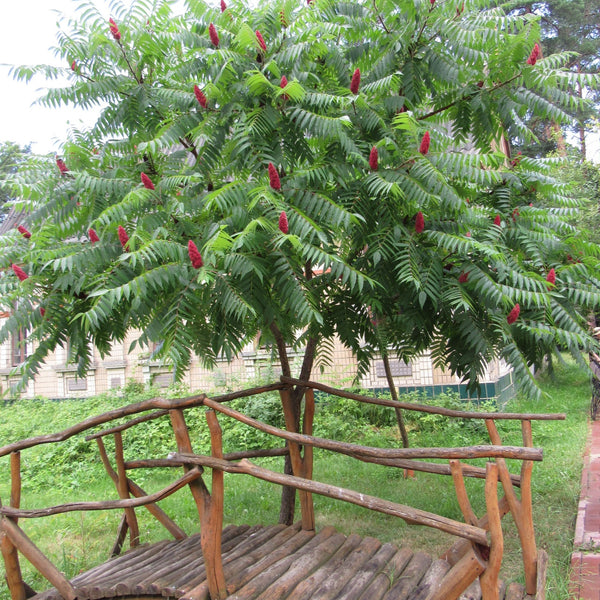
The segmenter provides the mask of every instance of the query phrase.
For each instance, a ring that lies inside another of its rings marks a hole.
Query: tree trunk
[[[386,352],[382,352],[382,357],[386,376],[391,395],[392,400],[398,401],[398,396],[394,381],[393,380],[388,354]],[[395,408],[396,417],[404,448],[409,448],[409,440],[401,409]]]
[[[296,498],[296,489],[289,486],[283,486],[280,507],[279,523],[289,525],[293,524],[295,512]],[[305,350],[299,379],[303,381],[309,381],[314,361],[318,339],[314,336],[309,336]],[[276,339],[282,374],[287,377],[291,377],[291,369],[289,363],[285,341],[277,325],[273,323],[270,328]],[[294,421],[294,432],[300,432],[301,405],[304,394],[304,389],[298,385],[291,393]],[[294,474],[289,453],[284,460],[284,473],[288,475]]]

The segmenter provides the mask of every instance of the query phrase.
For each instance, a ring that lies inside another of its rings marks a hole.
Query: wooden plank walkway
[[[329,526],[318,532],[300,530],[300,526],[273,525],[265,527],[231,526],[224,529],[222,543],[224,568],[230,600],[425,600],[432,589],[436,587],[451,566],[444,560],[433,559],[424,553],[401,549],[370,537],[362,538],[355,534],[345,536]],[[208,600],[208,589],[200,546],[199,534],[181,540],[165,541],[136,548],[72,579],[79,600],[125,597],[159,597],[183,600]],[[511,584],[507,589],[502,586],[499,600],[520,600],[525,594],[522,586]],[[465,600],[481,600],[481,591],[477,581],[461,596]],[[55,588],[35,595],[35,600],[63,600]]]

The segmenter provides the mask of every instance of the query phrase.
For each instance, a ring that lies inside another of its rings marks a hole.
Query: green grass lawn
[[[558,366],[554,380],[544,376],[541,381],[547,395],[537,403],[515,400],[505,409],[517,412],[567,412],[566,422],[533,422],[534,445],[544,448],[544,462],[535,464],[533,480],[534,514],[538,545],[548,550],[551,560],[548,578],[548,599],[567,600],[568,571],[577,507],[582,458],[587,432],[590,387],[586,373],[570,363]],[[116,495],[112,482],[105,476],[94,446],[78,438],[64,444],[43,445],[23,453],[23,508],[43,507],[78,500],[114,499]],[[420,473],[413,479],[404,479],[400,470],[363,463],[322,451],[315,451],[314,478],[461,520],[451,478]],[[28,534],[62,571],[70,577],[108,558],[121,514],[114,512],[88,512],[19,521]],[[453,543],[452,537],[424,527],[410,526],[395,518],[323,497],[314,496],[317,527],[332,524],[345,533],[367,535],[437,555]],[[84,401],[23,401],[0,408],[0,444],[28,436],[57,431],[84,418],[137,399],[100,399]],[[225,474],[225,519],[227,523],[270,524],[278,520],[280,488],[246,476]],[[317,414],[315,435],[359,438],[360,444],[389,446],[400,445],[392,419],[371,414],[367,418],[340,406],[324,403]],[[484,425],[467,423],[449,424],[444,419],[407,419],[412,446],[456,446],[488,442]],[[151,424],[150,441],[134,437],[126,448],[126,458],[143,455],[164,456],[170,435],[168,422]],[[184,489],[160,504],[189,533],[198,531],[198,516],[188,491]],[[522,580],[518,539],[508,516],[503,522],[506,536],[503,577],[508,580]],[[149,492],[159,490],[176,476],[173,472],[138,471],[131,476]],[[142,541],[151,542],[165,537],[166,531],[143,509],[138,509]],[[466,481],[476,514],[484,513],[483,481]],[[499,427],[504,443],[521,445],[519,423],[501,422]],[[7,502],[10,488],[7,459],[1,459],[0,497]],[[48,586],[23,559],[24,579],[39,591]],[[248,435],[224,424],[226,443],[238,443]],[[207,440],[197,432],[193,414],[188,420],[195,435],[194,443],[201,448]],[[281,459],[264,459],[259,463],[275,470],[281,469]],[[0,599],[6,600],[10,597],[3,580],[0,584]],[[201,410],[196,424],[201,427]]]

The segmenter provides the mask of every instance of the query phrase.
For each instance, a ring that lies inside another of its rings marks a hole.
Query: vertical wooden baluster
[[[458,502],[462,513],[466,523],[476,526],[478,526],[478,520],[469,501],[465,485],[461,464],[459,460],[454,459],[449,461]]]
[[[315,530],[315,520],[313,498],[310,492],[299,491],[299,495],[301,506],[302,529],[306,530]],[[303,433],[309,435],[313,435],[313,425],[315,409],[314,394],[313,389],[310,388],[305,390],[305,402],[303,422]],[[304,446],[301,460],[302,466],[302,477],[311,480],[313,476],[313,446]]]
[[[212,600],[223,600],[228,596],[222,563],[221,550],[221,537],[223,522],[224,483],[224,474],[222,470],[212,468],[212,482],[210,502],[204,513],[201,525],[201,543],[206,566],[207,580]],[[211,440],[211,453],[213,457],[223,459],[222,442],[222,432],[216,414],[213,410],[209,410],[206,414]]]
[[[485,496],[491,542],[490,548],[490,552],[486,569],[480,576],[480,582],[482,593],[482,600],[498,600],[499,596],[499,584],[498,577],[503,556],[504,544],[501,523],[501,516],[498,498],[498,466],[494,463],[488,462],[486,466]]]
[[[176,539],[184,539],[188,535],[156,504],[152,503],[144,506],[172,535]],[[111,464],[101,437],[97,437],[96,440],[98,446],[101,459],[107,473],[117,487],[118,484],[118,476]],[[126,519],[122,519],[118,530],[117,539],[112,549],[111,556],[115,556],[119,554],[122,548],[128,527]],[[142,497],[147,495],[146,491],[127,477],[127,482],[129,493],[136,497]]]
[[[524,532],[523,536],[527,541],[523,548],[523,556],[526,581],[526,589],[527,593],[533,595],[537,593],[537,551],[534,526],[533,522],[532,489],[531,485],[533,468],[533,461],[523,461],[521,468],[521,513],[522,527]],[[533,447],[531,421],[525,420],[521,422],[523,441],[523,445],[527,447]]]
[[[8,537],[3,530],[0,533],[0,550],[4,559],[7,585],[8,585],[12,600],[25,600],[27,595],[22,577],[17,549]],[[21,486],[20,459],[20,452],[13,452],[10,456],[11,488],[10,499],[10,506],[16,508],[20,508]],[[13,519],[13,523],[17,524],[17,519]]]
[[[193,451],[188,430],[183,413],[180,409],[174,409],[169,411],[172,425],[179,453],[193,453]],[[196,504],[201,524],[201,527],[208,517],[204,516],[209,514],[211,499],[210,494],[202,478],[197,478],[189,484],[190,490]],[[227,594],[224,583],[209,577],[208,564],[206,564],[207,572],[207,581],[212,600],[223,600]],[[218,557],[219,566],[212,569],[214,573],[222,572],[221,556],[219,547]],[[188,466],[183,467],[186,472],[192,468]]]
[[[115,449],[115,459],[117,467],[117,487],[120,498],[125,499],[130,498],[125,467],[124,463],[123,444],[121,432],[114,433]],[[139,545],[139,528],[134,508],[124,508],[130,535],[130,546],[135,547]]]
[[[537,571],[537,552],[530,507],[523,509],[523,502],[516,497],[505,459],[497,458],[496,462],[500,479],[516,526],[518,531],[522,550],[525,576],[525,585],[527,594],[535,595],[536,591]],[[532,461],[523,461],[521,472],[521,496],[526,502],[531,502],[531,479]],[[495,445],[503,445],[493,419],[486,419],[486,424],[491,442]]]

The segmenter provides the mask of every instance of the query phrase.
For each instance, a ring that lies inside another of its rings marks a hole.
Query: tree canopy
[[[540,21],[533,15],[509,15],[486,0],[274,1],[252,10],[242,2],[187,0],[185,15],[175,16],[167,0],[136,0],[130,8],[114,0],[110,21],[90,2],[80,2],[78,19],[64,24],[56,50],[66,67],[20,67],[14,73],[25,81],[41,71],[51,79],[70,71],[69,85],[49,90],[42,102],[49,106],[69,104],[102,110],[90,131],[71,130],[61,158],[36,157],[11,180],[29,214],[30,238],[16,230],[2,239],[0,302],[15,309],[0,332],[0,342],[16,327],[28,328],[37,343],[22,372],[29,378],[57,345],[67,345],[82,374],[89,367],[94,345],[104,353],[131,328],[141,331],[140,344],[162,340],[162,354],[182,374],[194,352],[209,366],[220,356],[233,357],[254,335],[276,348],[285,375],[291,373],[288,348],[305,348],[300,377],[309,378],[316,357],[325,361],[334,335],[354,351],[363,370],[374,353],[389,346],[407,359],[429,347],[436,361],[476,386],[488,360],[499,356],[510,362],[526,392],[537,393],[530,369],[558,346],[580,357],[596,343],[587,333],[586,315],[599,301],[598,250],[570,223],[578,204],[567,185],[552,178],[553,160],[510,155],[507,138],[533,139],[527,124],[531,115],[566,123],[587,103],[573,91],[579,85],[596,86],[596,77],[568,69],[570,53],[539,56]]]

